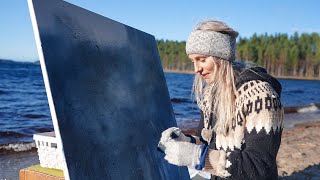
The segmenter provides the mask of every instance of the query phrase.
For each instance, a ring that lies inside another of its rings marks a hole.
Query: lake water
[[[12,144],[23,142],[33,142],[32,137],[35,133],[51,131],[53,130],[49,108],[40,67],[40,65],[32,63],[4,61],[0,60],[0,148]],[[285,108],[294,107],[293,109],[299,111],[301,116],[311,116],[316,119],[320,119],[320,112],[318,107],[311,104],[320,104],[320,81],[296,80],[292,80],[280,79],[283,89],[282,98],[282,102]],[[193,75],[189,74],[165,73],[169,92],[176,119],[179,124],[197,121],[199,118],[199,111],[195,103],[191,97],[191,91]],[[293,120],[298,116],[294,115]]]

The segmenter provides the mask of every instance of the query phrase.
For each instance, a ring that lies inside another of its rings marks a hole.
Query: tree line
[[[278,76],[290,76],[313,77],[320,77],[320,37],[318,33],[302,34],[294,33],[293,35],[289,36],[283,33],[277,33],[279,34],[270,35],[266,34],[260,35],[255,34],[249,38],[238,37],[237,42],[237,48],[236,55],[237,59],[251,61],[265,68],[270,74]],[[189,71],[193,71],[193,65],[185,53],[185,41],[157,40],[158,48],[164,70]]]

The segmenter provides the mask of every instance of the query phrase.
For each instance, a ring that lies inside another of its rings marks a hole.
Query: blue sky
[[[259,1],[248,0],[244,1],[236,0],[221,1],[211,0],[183,1],[163,0],[159,1],[137,0],[119,0],[110,2],[105,0],[66,0],[71,3],[125,24],[153,35],[158,39],[180,40],[185,40],[195,24],[201,20],[210,19],[222,20],[239,32],[241,37],[250,37],[255,33],[260,34],[269,33],[267,34],[284,33],[291,35],[295,32],[303,33],[320,32],[320,18],[319,13],[320,1],[316,0],[310,0],[306,1],[298,0],[294,1],[290,0],[279,0]],[[36,61],[38,57],[32,27],[28,9],[27,0],[8,0],[0,2],[0,58],[17,60],[18,61]]]

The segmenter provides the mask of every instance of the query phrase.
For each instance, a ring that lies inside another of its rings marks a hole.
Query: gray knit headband
[[[236,40],[230,36],[219,32],[211,31],[200,30],[196,30],[192,32],[191,33],[188,38],[186,44],[186,53],[189,54],[201,54],[211,56],[213,56],[227,60],[232,61],[235,59],[235,54]]]

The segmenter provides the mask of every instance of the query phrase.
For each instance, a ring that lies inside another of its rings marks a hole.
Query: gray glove
[[[170,140],[165,143],[164,142],[166,156],[164,158],[170,163],[179,166],[189,166],[194,167],[198,164],[199,164],[201,152],[201,146],[199,145],[193,144],[193,143]]]
[[[160,143],[164,144],[165,143],[170,140],[173,139],[176,141],[189,142],[191,141],[191,139],[183,134],[179,128],[175,127],[172,127],[162,132],[162,137],[161,135]],[[175,137],[176,135],[176,137],[173,138],[172,136],[173,132]]]

